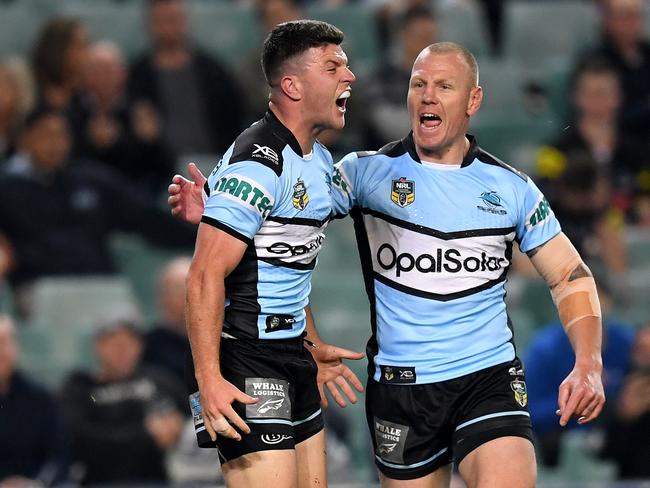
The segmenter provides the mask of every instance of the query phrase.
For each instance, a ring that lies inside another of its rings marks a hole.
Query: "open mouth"
[[[433,129],[439,127],[442,123],[441,117],[436,114],[432,113],[424,113],[420,115],[420,125],[425,128],[429,129]]]
[[[351,91],[352,90],[348,89],[346,90],[340,94],[336,100],[336,104],[339,110],[339,111],[344,112],[346,111],[346,106],[347,100],[351,95]]]

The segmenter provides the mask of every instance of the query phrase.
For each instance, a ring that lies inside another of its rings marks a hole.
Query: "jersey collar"
[[[476,139],[473,135],[467,134],[466,135],[470,143],[468,151],[461,164],[461,168],[468,166],[476,159],[480,150]],[[422,163],[417,153],[413,137],[412,130],[406,137],[402,139],[402,144],[413,160],[419,163]]]
[[[271,110],[267,110],[264,117],[264,121],[268,124],[274,134],[277,137],[290,146],[295,153],[301,157],[303,157],[302,149],[292,132],[285,126],[282,123]]]

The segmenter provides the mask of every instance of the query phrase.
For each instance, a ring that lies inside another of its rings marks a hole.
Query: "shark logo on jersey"
[[[294,183],[293,189],[294,189],[292,201],[295,208],[301,211],[305,209],[309,202],[309,199],[304,181],[299,178],[298,179],[295,185]]]
[[[484,192],[480,195],[481,200],[484,202],[485,206],[477,205],[477,208],[483,211],[494,214],[503,215],[507,213],[503,206],[501,202],[501,197],[494,191],[490,191]]]
[[[391,193],[391,200],[397,205],[402,208],[413,203],[415,200],[415,181],[406,179],[405,177],[401,177],[397,180],[392,180]]]
[[[526,382],[519,380],[515,380],[510,383],[511,389],[513,390],[515,399],[521,407],[525,407],[527,404],[527,393]]]

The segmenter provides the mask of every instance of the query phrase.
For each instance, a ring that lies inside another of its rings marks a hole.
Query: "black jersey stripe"
[[[428,292],[400,284],[376,272],[373,273],[376,280],[388,286],[404,293],[428,299],[445,302],[472,295],[491,288],[497,284],[505,281],[508,268],[506,268],[498,278],[489,281],[481,285],[457,292],[447,294],[443,294]]]
[[[329,216],[321,220],[305,218],[297,217],[286,217],[270,216],[265,220],[283,224],[298,225],[310,226],[315,227],[321,227],[328,223],[332,217],[332,213]]]
[[[253,244],[253,240],[244,235],[225,224],[213,218],[204,215],[201,219],[201,223],[202,222],[217,228],[240,240],[249,246]]]
[[[394,217],[368,208],[362,208],[361,212],[366,215],[370,215],[383,220],[391,224],[422,234],[431,236],[445,240],[487,236],[492,236],[507,235],[516,230],[515,226],[499,228],[472,229],[468,230],[448,232],[441,231],[403,220]]]
[[[289,262],[285,262],[280,259],[276,258],[268,258],[258,257],[258,260],[265,262],[272,265],[282,267],[299,270],[312,270],[315,268],[317,261],[316,257],[308,263]]]

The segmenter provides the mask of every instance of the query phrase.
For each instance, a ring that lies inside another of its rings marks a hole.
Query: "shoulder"
[[[484,150],[479,148],[477,152],[476,159],[481,163],[487,165],[497,171],[502,171],[506,174],[511,175],[523,183],[527,183],[529,179],[527,175],[521,171],[503,161],[492,154]]]
[[[251,126],[240,134],[234,142],[231,155],[228,161],[229,166],[230,165],[246,161],[258,164],[262,167],[268,167],[279,177],[282,173],[284,162],[283,151],[287,145],[285,141],[278,137],[263,119]]]

